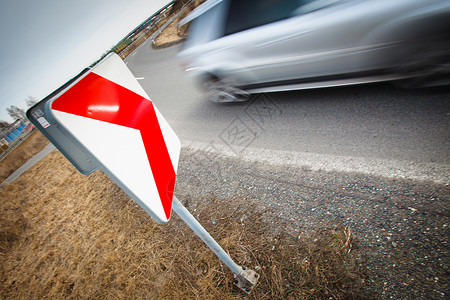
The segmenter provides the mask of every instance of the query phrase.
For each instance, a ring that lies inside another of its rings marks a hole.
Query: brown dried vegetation
[[[61,299],[325,299],[359,298],[362,294],[362,282],[358,265],[353,255],[355,241],[348,228],[338,227],[323,228],[314,233],[292,236],[283,231],[283,227],[268,221],[274,217],[270,211],[260,211],[254,204],[238,199],[217,199],[211,196],[198,200],[200,204],[191,204],[189,209],[226,251],[240,264],[255,270],[261,275],[260,281],[249,297],[232,286],[232,274],[175,214],[166,225],[158,225],[124,193],[99,170],[86,177],[80,174],[55,150],[17,180],[0,191],[0,270],[1,278],[0,298],[39,299],[46,298]]]

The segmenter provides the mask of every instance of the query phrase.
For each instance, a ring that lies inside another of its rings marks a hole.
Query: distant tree
[[[6,109],[10,117],[15,120],[18,119],[22,120],[26,120],[26,114],[24,110],[16,106],[12,105],[10,107]]]
[[[25,99],[27,107],[29,108],[33,106],[38,103],[38,99],[32,96],[29,96]]]
[[[8,129],[8,128],[12,125],[8,123],[8,122],[1,120],[0,121],[0,131],[3,131]]]

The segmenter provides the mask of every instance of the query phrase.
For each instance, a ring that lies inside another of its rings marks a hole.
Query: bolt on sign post
[[[93,68],[85,71],[36,105],[26,113],[30,119],[82,173],[88,174],[98,167],[107,175],[160,224],[169,221],[173,209],[232,271],[235,277],[234,283],[240,288],[249,293],[260,276],[253,271],[237,265],[187,210],[177,198],[173,195],[181,145],[177,136],[121,59],[115,54],[110,54]]]

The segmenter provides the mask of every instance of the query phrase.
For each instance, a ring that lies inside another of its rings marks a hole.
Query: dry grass
[[[29,136],[20,146],[15,149],[4,158],[0,163],[0,182],[2,182],[18,168],[24,164],[28,160],[33,156],[42,150],[49,142],[44,136],[44,135],[37,130]]]
[[[11,184],[0,191],[0,268],[1,278],[0,299],[41,299],[46,297],[54,299],[243,299],[336,299],[359,298],[361,294],[361,282],[358,265],[353,256],[355,241],[348,228],[335,227],[323,228],[310,235],[291,236],[269,221],[272,213],[258,211],[255,205],[239,199],[217,199],[212,196],[199,200],[202,204],[198,206],[191,203],[189,209],[230,255],[240,264],[258,271],[262,279],[249,297],[232,286],[232,274],[183,223],[175,214],[167,225],[158,225],[108,178],[98,170],[89,176],[80,175],[56,150]]]

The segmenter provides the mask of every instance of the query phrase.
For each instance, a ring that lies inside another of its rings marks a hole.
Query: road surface
[[[286,163],[318,169],[344,171],[353,171],[393,178],[399,177],[448,183],[450,171],[450,87],[419,89],[402,89],[389,84],[376,84],[264,94],[259,95],[244,103],[220,104],[212,103],[184,74],[175,57],[181,45],[153,51],[148,40],[124,61],[179,136],[183,145],[230,155],[238,155],[247,160],[262,160],[276,164]]]

